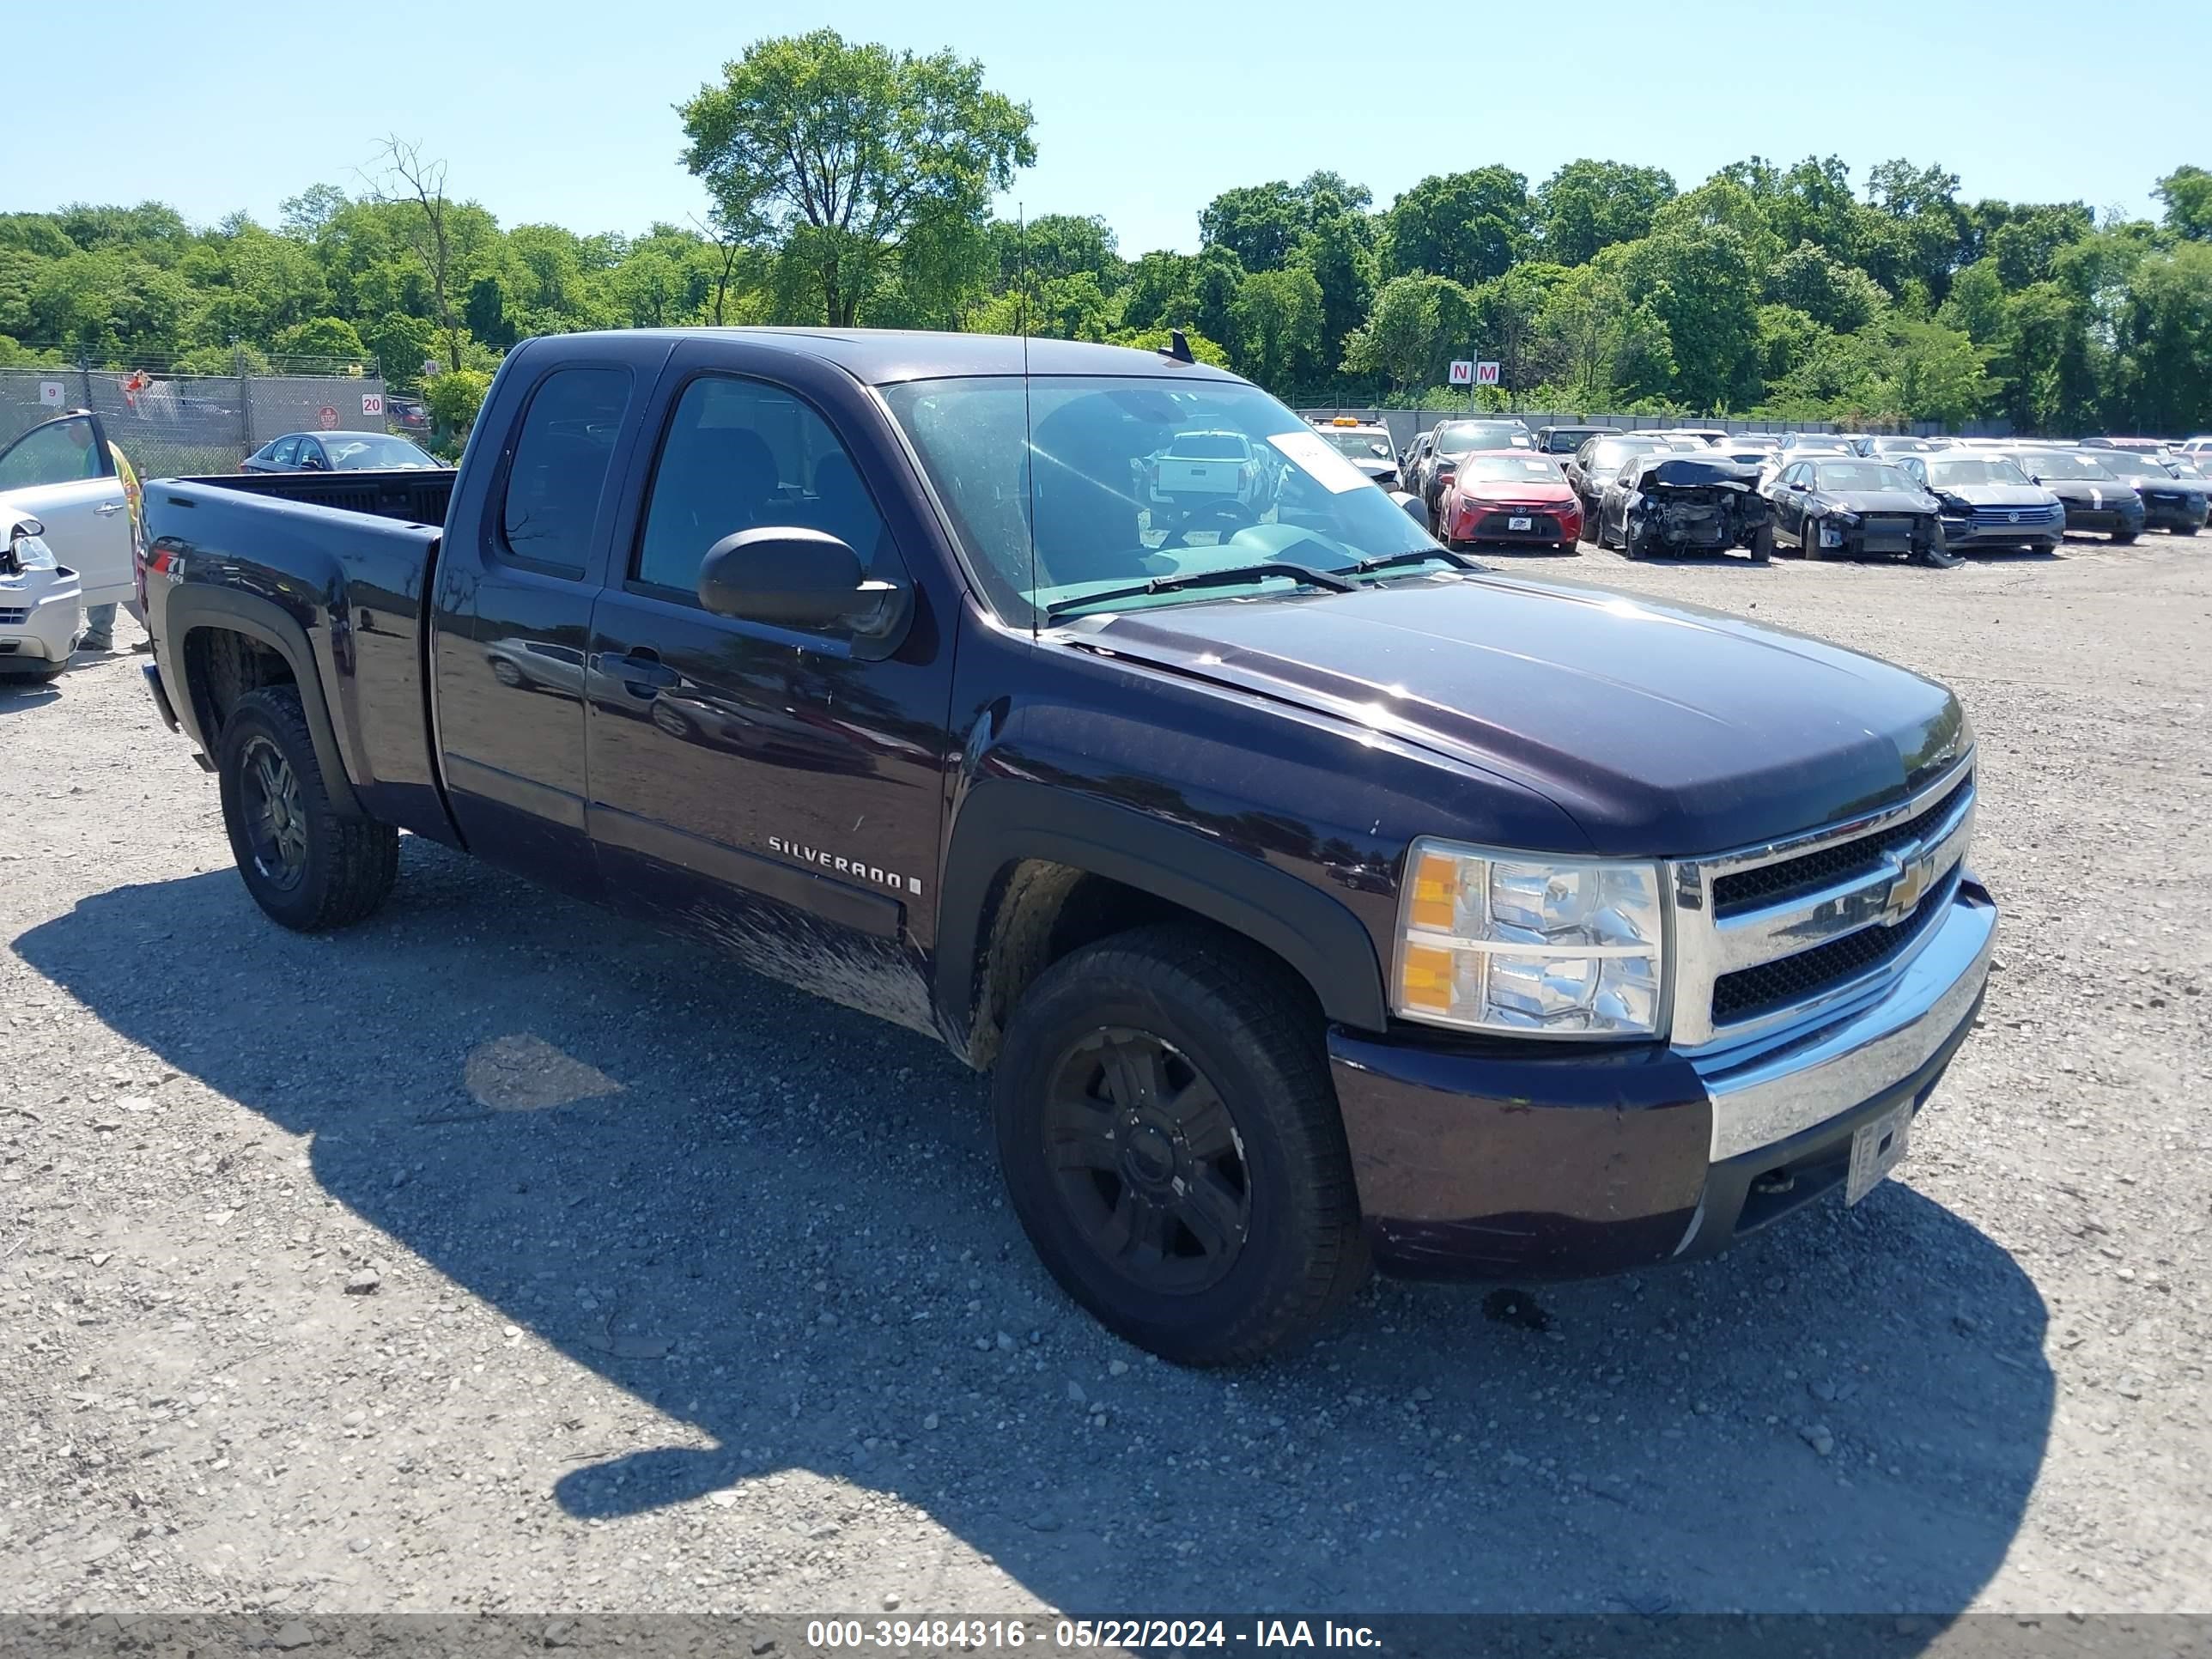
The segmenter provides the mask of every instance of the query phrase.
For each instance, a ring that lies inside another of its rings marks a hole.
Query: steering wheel
[[[1194,530],[1213,529],[1219,539],[1258,523],[1258,514],[1241,501],[1226,497],[1202,503],[1192,510],[1186,519],[1164,538],[1158,550],[1164,551],[1187,545],[1186,537]]]

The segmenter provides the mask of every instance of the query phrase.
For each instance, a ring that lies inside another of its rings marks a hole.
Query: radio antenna
[[[1024,438],[1022,471],[1029,550],[1033,635],[1038,632],[1043,612],[1034,602],[1038,583],[1036,541],[1036,472],[1030,382],[1029,313],[1030,272],[1024,204],[1018,202],[1018,277],[1017,321],[1022,345],[1022,380],[1024,420]]]

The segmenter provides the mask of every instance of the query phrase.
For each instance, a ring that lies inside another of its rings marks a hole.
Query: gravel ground
[[[55,690],[0,695],[0,1606],[9,1609],[993,1611],[2201,1610],[2212,1607],[2207,1353],[2212,947],[2196,913],[2212,860],[2212,748],[2204,689],[2212,556],[2166,537],[1937,570],[1790,563],[1631,566],[1609,554],[1527,563],[1816,631],[1933,672],[1962,691],[1984,740],[1980,866],[2007,912],[1988,1008],[1895,1179],[1852,1212],[1824,1207],[1703,1266],[1534,1292],[1548,1328],[1487,1314],[1483,1289],[1377,1284],[1320,1346],[1243,1375],[1182,1374],[1108,1338],[1050,1286],[998,1195],[980,1082],[924,1040],[805,997],[410,839],[394,902],[354,933],[304,939],[264,921],[230,868],[212,783],[155,721],[128,656],[89,661]]]

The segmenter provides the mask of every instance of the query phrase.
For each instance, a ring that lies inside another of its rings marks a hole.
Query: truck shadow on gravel
[[[265,921],[228,870],[102,893],[13,940],[14,950],[125,1037],[311,1145],[312,1173],[326,1192],[459,1288],[666,1418],[635,1441],[577,1423],[517,1452],[545,1504],[607,1523],[594,1548],[649,1549],[630,1520],[706,1499],[742,1530],[757,1478],[793,1470],[897,1496],[1053,1606],[1086,1612],[1810,1609],[1948,1615],[1983,1590],[2011,1546],[2043,1456],[2053,1404],[2042,1298],[2008,1253],[1956,1215],[1893,1182],[1851,1212],[1822,1208],[1708,1264],[1603,1283],[1518,1290],[1376,1285],[1323,1342],[1292,1358],[1244,1373],[1180,1373],[1118,1343],[1068,1306],[1036,1263],[998,1191],[980,1082],[933,1044],[410,839],[399,890],[380,917],[341,937],[301,939]],[[975,1577],[918,1584],[855,1535],[828,1600],[872,1607],[885,1589],[940,1608]],[[798,1526],[785,1498],[731,1545],[757,1568],[800,1563],[841,1512]],[[424,1392],[428,1427],[466,1434],[457,1396]],[[398,1273],[376,1300],[385,1321],[421,1319]],[[413,1494],[434,1514],[449,1497],[433,1479]],[[364,1444],[401,1456],[399,1432]]]

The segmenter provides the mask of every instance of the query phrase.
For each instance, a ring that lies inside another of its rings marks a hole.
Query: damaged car
[[[1933,566],[1954,566],[1960,559],[1947,549],[1939,500],[1895,466],[1871,459],[1822,456],[1790,462],[1769,488],[1777,541],[1799,549],[1806,558],[1901,556]]]
[[[2049,552],[2059,546],[2065,526],[2065,509],[2057,495],[2034,482],[2009,458],[1962,450],[1905,454],[1896,462],[1899,469],[1937,497],[1947,549],[1955,553],[1970,549]]]
[[[1699,455],[1660,452],[1630,458],[1606,488],[1599,503],[1596,538],[1601,548],[1617,545],[1630,559],[1746,549],[1753,562],[1768,562],[1774,545],[1771,505],[1759,493],[1759,469],[1717,453]]]

